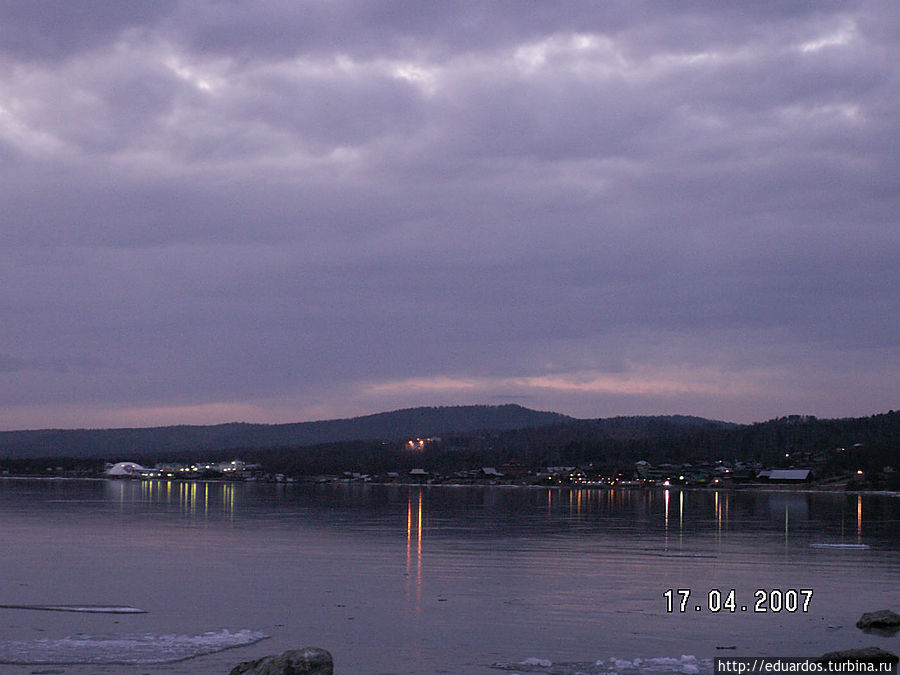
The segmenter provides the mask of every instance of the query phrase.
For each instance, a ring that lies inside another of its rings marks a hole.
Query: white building
[[[140,477],[143,473],[148,471],[148,469],[134,462],[119,462],[106,469],[105,475],[112,477]]]

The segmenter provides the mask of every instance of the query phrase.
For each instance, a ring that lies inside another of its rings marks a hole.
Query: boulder
[[[305,647],[297,650],[290,650],[278,655],[271,655],[252,661],[242,662],[231,670],[230,675],[333,675],[333,660],[331,655],[328,651],[315,647]]]
[[[890,610],[881,610],[876,612],[864,613],[855,625],[862,630],[874,629],[885,629],[896,630],[900,629],[900,615]]]
[[[868,648],[851,649],[826,653],[816,660],[820,662],[842,662],[849,661],[854,662],[877,663],[885,663],[898,664],[898,656],[888,651],[875,647],[866,647]]]

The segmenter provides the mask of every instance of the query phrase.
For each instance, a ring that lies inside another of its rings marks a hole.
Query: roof
[[[809,479],[810,469],[774,469],[768,472],[768,479],[773,480],[798,481],[803,481]]]
[[[146,470],[146,468],[134,462],[119,462],[107,470],[105,474],[112,476],[126,476]]]

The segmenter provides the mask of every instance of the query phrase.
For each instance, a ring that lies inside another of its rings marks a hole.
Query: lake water
[[[874,645],[900,653],[900,636],[867,635],[853,626],[863,612],[900,606],[900,496],[797,492],[561,489],[212,483],[197,482],[1,480],[0,485],[1,605],[114,605],[147,610],[139,615],[0,608],[0,660],[42,662],[46,665],[1,665],[2,673],[60,672],[70,675],[223,674],[240,661],[312,644],[334,654],[337,675],[467,673],[548,672],[710,672],[713,657],[736,655],[815,656],[829,650]],[[710,611],[711,589],[720,589],[723,604],[734,588],[735,610]],[[684,613],[678,591],[672,592],[674,612],[667,612],[666,589],[690,589]],[[771,612],[772,604],[798,602],[797,612]],[[805,613],[803,602],[799,589],[813,590]],[[151,663],[163,658],[193,657],[173,663]],[[92,659],[91,665],[53,665]],[[244,646],[193,656],[235,644]]]

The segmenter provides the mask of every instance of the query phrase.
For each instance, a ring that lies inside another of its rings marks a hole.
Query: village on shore
[[[478,485],[562,486],[591,488],[618,487],[656,487],[733,488],[795,486],[811,489],[846,490],[870,489],[873,478],[860,469],[847,474],[823,476],[824,456],[805,456],[788,467],[767,467],[758,462],[731,461],[725,460],[651,464],[644,460],[638,460],[630,470],[597,466],[593,463],[529,468],[514,462],[498,466],[482,466],[443,474],[416,467],[406,471],[389,471],[378,474],[345,471],[338,474],[294,475],[266,472],[260,464],[234,460],[219,462],[173,463],[158,463],[151,467],[128,461],[106,464],[102,476],[115,479],[212,480],[281,483],[307,482],[324,483],[335,482]],[[896,478],[894,466],[884,466],[878,481]],[[423,438],[408,441],[411,446],[424,443]]]

